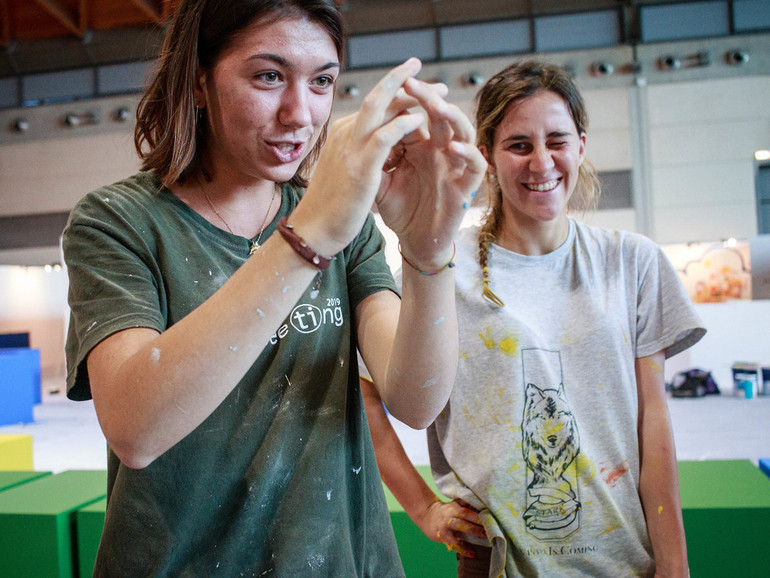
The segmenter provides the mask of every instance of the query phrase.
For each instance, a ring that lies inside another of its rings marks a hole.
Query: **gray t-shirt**
[[[144,470],[126,468],[111,451],[108,463],[109,482],[106,521],[94,573],[100,576],[403,576],[359,389],[352,315],[358,303],[377,291],[395,289],[383,252],[384,242],[370,216],[357,238],[339,254],[317,283],[312,283],[268,342],[250,370],[214,412],[201,425]],[[68,396],[77,400],[91,397],[85,361],[90,350],[109,335],[131,327],[149,327],[162,332],[201,304],[248,259],[249,241],[216,228],[161,185],[151,173],[143,173],[88,194],[74,209],[64,236],[64,251],[70,277],[71,323],[67,344]],[[279,213],[263,234],[263,240],[275,232],[278,219],[290,213],[299,201],[298,192],[284,185]]]
[[[668,358],[694,344],[705,333],[673,267],[655,244],[640,235],[589,227],[571,220],[568,238],[554,253],[535,257],[519,255],[492,244],[490,251],[491,290],[505,302],[505,308],[490,306],[482,297],[476,228],[462,230],[457,252],[457,294],[460,329],[460,355],[457,382],[447,407],[428,430],[431,465],[439,488],[446,496],[464,499],[479,509],[492,542],[494,576],[504,569],[506,576],[642,576],[654,573],[654,562],[639,494],[638,406],[634,359],[664,350]]]

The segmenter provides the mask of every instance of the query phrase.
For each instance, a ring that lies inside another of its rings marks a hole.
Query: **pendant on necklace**
[[[255,240],[251,242],[251,246],[249,251],[249,255],[253,255],[260,247],[258,240]]]

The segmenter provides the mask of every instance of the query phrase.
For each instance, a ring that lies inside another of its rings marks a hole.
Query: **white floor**
[[[729,395],[722,395],[696,399],[670,399],[669,404],[674,430],[678,460],[748,459],[755,463],[761,458],[770,458],[770,396],[762,396],[747,400]],[[43,402],[34,407],[34,423],[0,426],[0,434],[17,433],[31,434],[33,438],[33,457],[35,470],[57,472],[74,469],[106,469],[106,444],[98,423],[92,402],[74,402],[65,398],[62,385],[47,383],[44,387]],[[394,420],[393,424],[413,462],[418,465],[429,464],[424,432],[414,430]],[[58,388],[61,392],[53,394],[47,392]]]

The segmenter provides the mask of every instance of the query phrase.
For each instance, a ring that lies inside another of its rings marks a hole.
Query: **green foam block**
[[[79,509],[106,496],[107,476],[105,471],[68,471],[59,474],[46,476],[14,487],[0,493],[0,575],[19,577],[70,577],[78,575],[78,555],[75,536],[75,513]]]
[[[107,499],[104,498],[79,510],[76,515],[77,525],[77,537],[80,577],[92,577],[98,549],[104,526]]]
[[[710,460],[706,461],[683,461],[678,464],[683,515],[686,535],[691,576],[699,578],[738,576],[742,578],[763,577],[770,575],[770,549],[767,544],[770,530],[770,480],[750,460]]]
[[[24,471],[0,471],[0,492],[51,474],[50,472]]]

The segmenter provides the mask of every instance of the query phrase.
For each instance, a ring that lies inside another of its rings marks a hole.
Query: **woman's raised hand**
[[[446,87],[442,85],[430,85],[411,78],[405,81],[404,90],[427,114],[427,125],[401,139],[391,153],[381,189],[377,199],[378,209],[385,223],[398,235],[404,254],[413,265],[424,271],[436,271],[448,262],[452,254],[452,243],[472,198],[482,181],[488,165],[475,144],[475,131],[468,117],[456,106],[445,102]]]
[[[435,264],[445,264],[451,255],[451,245],[473,191],[480,185],[487,164],[474,143],[474,130],[468,118],[456,107],[445,103],[446,86],[431,85],[414,78],[421,68],[420,60],[412,58],[389,72],[365,98],[359,112],[333,123],[306,195],[292,216],[291,221],[314,249],[322,254],[333,255],[346,246],[359,231],[376,198],[383,219],[399,236],[405,253],[418,265],[428,269]]]

